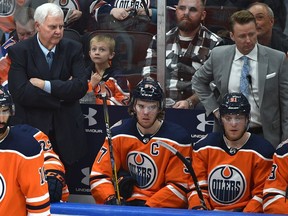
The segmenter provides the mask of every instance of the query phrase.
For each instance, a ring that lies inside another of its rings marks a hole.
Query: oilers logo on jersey
[[[6,190],[6,183],[4,178],[0,172],[0,203],[2,201],[5,196]]]
[[[222,165],[214,168],[211,172],[209,176],[208,182],[209,186],[208,185],[210,195],[213,200],[218,203],[223,204],[232,204],[238,201],[243,196],[246,189],[246,184],[245,177],[241,171],[236,167],[229,165]]]
[[[79,10],[80,8],[77,0],[54,0],[53,3],[56,4],[62,8],[67,8]]]
[[[132,177],[137,180],[138,186],[142,189],[148,189],[153,185],[156,180],[156,176],[158,176],[158,173],[157,166],[152,158],[148,155],[142,152],[136,151],[132,151],[134,152],[130,152],[127,156],[127,161],[130,172]]]
[[[137,9],[142,8],[143,8],[143,6],[141,2],[141,0],[116,0],[114,4],[114,7],[117,8],[127,8],[132,7]],[[145,0],[145,2],[149,9],[150,1],[151,0]]]
[[[16,1],[0,1],[0,16],[8,16],[13,14],[16,8]]]

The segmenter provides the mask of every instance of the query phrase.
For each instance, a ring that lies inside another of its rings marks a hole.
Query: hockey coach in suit
[[[12,62],[10,70],[8,74],[8,87],[14,101],[17,110],[14,123],[26,123],[38,128],[48,135],[54,149],[59,155],[62,161],[66,164],[71,164],[78,160],[86,154],[86,141],[84,129],[84,119],[79,102],[79,99],[83,97],[88,89],[83,58],[82,48],[80,44],[71,40],[63,38],[63,12],[60,7],[52,3],[46,3],[36,8],[34,16],[37,33],[35,36],[11,47],[8,52]]]
[[[242,10],[234,13],[231,17],[230,24],[231,28],[230,33],[231,39],[235,41],[235,45],[222,46],[214,48],[211,53],[210,57],[200,69],[193,75],[192,85],[206,110],[207,115],[213,113],[217,120],[219,116],[218,110],[219,104],[226,92],[240,92],[241,75],[244,63],[243,56],[248,57],[249,73],[245,77],[247,82],[246,89],[248,89],[248,93],[247,97],[251,106],[251,118],[249,132],[263,135],[275,148],[282,141],[288,138],[288,76],[287,59],[284,53],[261,45],[257,43],[257,37],[256,22],[253,14],[246,10]],[[215,121],[214,131],[219,129],[218,121]]]

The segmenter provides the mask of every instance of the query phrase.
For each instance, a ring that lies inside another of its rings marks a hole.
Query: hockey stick
[[[113,177],[112,175],[112,180],[115,191],[116,191],[117,205],[121,205],[121,200],[119,187],[117,179],[118,179],[117,174],[117,169],[116,164],[114,159],[113,150],[112,136],[110,128],[109,117],[109,115],[107,103],[107,96],[106,92],[104,92],[100,94],[101,99],[102,97],[103,103],[103,109],[105,124],[107,136],[109,147],[110,154],[110,158],[112,169]]]
[[[159,140],[155,142],[159,143],[158,144],[166,148],[167,149],[179,158],[184,164],[188,170],[190,174],[191,175],[194,182],[197,193],[200,200],[200,202],[204,210],[208,210],[207,206],[204,199],[198,180],[194,171],[191,164],[182,154],[173,147],[170,145],[162,141]]]

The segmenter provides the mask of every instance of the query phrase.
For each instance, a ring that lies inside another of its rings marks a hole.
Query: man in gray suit
[[[242,56],[247,56],[249,60],[249,73],[246,77],[248,82],[249,90],[248,99],[251,105],[251,113],[250,132],[261,134],[276,147],[281,141],[288,138],[288,75],[287,60],[284,53],[261,45],[257,43],[257,37],[256,22],[253,14],[246,10],[241,10],[232,15],[230,21],[230,37],[235,43],[235,45],[217,47],[212,50],[210,57],[198,71],[194,75],[192,81],[193,88],[199,97],[206,110],[207,115],[213,113],[217,120],[220,116],[218,111],[219,103],[226,92],[239,92],[241,72],[243,64]],[[216,119],[214,126],[215,131],[219,130],[218,122]]]

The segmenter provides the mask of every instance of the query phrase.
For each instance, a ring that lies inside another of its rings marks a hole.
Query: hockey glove
[[[123,170],[119,170],[118,175],[118,183],[120,194],[120,196],[124,198],[125,200],[131,197],[131,196],[133,192],[133,187],[137,182],[130,174],[128,171]]]
[[[57,202],[61,202],[60,201],[62,197],[62,189],[65,184],[65,181],[62,175],[59,174],[54,172],[47,172],[46,177],[48,183],[48,187],[50,199],[51,204],[52,203]]]
[[[116,195],[110,195],[106,200],[104,204],[105,205],[118,205],[118,201],[116,197]],[[125,201],[121,196],[120,201],[120,205],[126,205]]]

